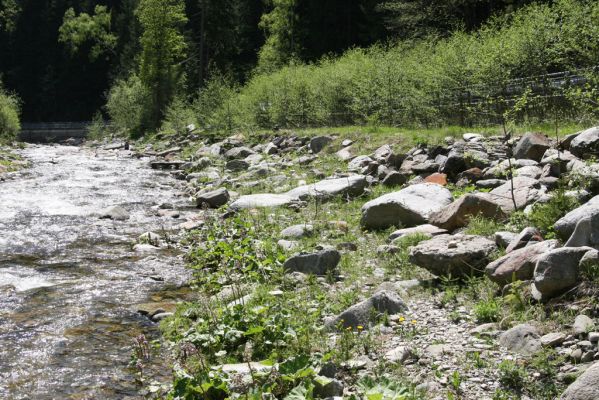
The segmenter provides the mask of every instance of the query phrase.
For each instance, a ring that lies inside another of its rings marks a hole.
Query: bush
[[[5,92],[0,85],[0,142],[7,142],[15,139],[20,130],[20,123],[19,116],[20,110],[19,101],[16,97]]]
[[[142,135],[146,126],[144,122],[149,111],[149,94],[142,84],[141,80],[135,75],[131,75],[128,79],[116,81],[109,91],[106,108],[114,128],[120,133],[134,137],[138,137]]]

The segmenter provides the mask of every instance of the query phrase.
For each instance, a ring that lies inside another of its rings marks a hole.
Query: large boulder
[[[558,243],[556,240],[548,240],[522,248],[513,251],[488,264],[485,271],[489,279],[499,284],[504,285],[516,280],[524,281],[532,279],[536,263],[539,257],[544,254],[557,247]]]
[[[541,133],[535,133],[526,133],[518,142],[514,150],[514,157],[517,159],[531,159],[537,161],[541,161],[546,150],[551,147],[551,142],[549,138]]]
[[[425,224],[414,227],[406,228],[399,229],[390,234],[389,240],[394,241],[406,236],[418,234],[428,236],[430,237],[442,234],[446,234],[449,232],[446,230],[430,224]]]
[[[571,384],[561,395],[560,400],[594,400],[599,399],[599,361],[590,367]]]
[[[592,198],[587,202],[581,206],[571,211],[554,223],[554,227],[561,239],[566,240],[572,235],[578,222],[588,217],[599,214],[599,195]]]
[[[570,152],[575,155],[581,158],[591,156],[595,156],[599,155],[599,126],[595,127],[592,127],[577,134],[570,144]]]
[[[499,341],[500,345],[507,349],[509,351],[525,355],[531,355],[541,350],[542,346],[539,334],[536,328],[527,324],[520,324],[506,331],[500,335]]]
[[[283,266],[285,271],[290,272],[298,272],[306,274],[321,275],[325,275],[329,272],[333,272],[342,257],[338,250],[331,249],[325,249],[315,253],[301,253],[293,256],[285,261]]]
[[[242,196],[231,204],[230,207],[232,210],[236,210],[254,208],[263,208],[285,206],[293,203],[296,199],[284,194],[271,194],[266,193],[262,194],[254,194]]]
[[[232,148],[225,153],[225,157],[228,159],[241,159],[245,158],[250,155],[256,153],[251,149],[250,148],[243,146],[239,146],[241,147],[236,147]]]
[[[489,261],[491,255],[497,248],[494,242],[481,236],[465,235],[442,235],[436,236],[429,240],[423,241],[410,249],[409,258],[410,262],[423,268],[438,276],[462,277],[480,274],[485,266]]]
[[[579,265],[580,261],[585,254],[593,249],[586,247],[563,247],[554,249],[549,252],[539,256],[534,272],[533,278],[532,291],[533,297],[538,300],[546,300],[560,294],[576,285],[579,279]]]
[[[599,213],[596,213],[582,219],[576,224],[574,231],[564,246],[571,247],[575,247],[586,246],[595,247],[599,245]]]
[[[366,177],[362,175],[355,175],[347,177],[332,179],[326,179],[313,184],[305,185],[293,189],[286,194],[291,197],[302,200],[306,200],[310,198],[328,199],[337,196],[346,196],[353,197],[361,195],[364,191],[367,185]]]
[[[371,229],[377,229],[384,228],[395,225],[408,227],[427,223],[430,215],[449,205],[452,201],[452,196],[449,190],[437,184],[424,183],[410,186],[399,191],[387,194],[379,197],[366,203],[362,208],[362,214],[361,223],[363,227]]]
[[[482,196],[475,194],[466,194],[446,207],[432,214],[429,219],[430,224],[452,231],[458,228],[467,226],[472,216],[480,216],[492,219],[500,219],[506,217],[500,206],[496,203]]]
[[[332,329],[339,327],[356,329],[359,326],[367,328],[371,322],[376,322],[377,319],[384,315],[391,315],[408,310],[407,306],[396,292],[385,290],[380,290],[368,299],[354,305],[349,308],[334,318],[330,319],[326,323],[327,328]]]
[[[329,136],[319,136],[312,138],[309,143],[309,146],[311,150],[314,154],[318,153],[334,139]]]
[[[512,190],[512,182],[508,181],[502,185],[490,191],[487,195],[493,201],[500,205],[500,206],[504,212],[509,213],[515,211],[514,204],[514,200],[519,211],[527,205],[539,199],[542,192],[540,182],[534,179],[526,177],[515,177],[513,180],[513,193]]]

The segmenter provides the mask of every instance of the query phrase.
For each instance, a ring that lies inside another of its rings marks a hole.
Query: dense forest
[[[110,117],[125,130],[141,132],[159,127],[167,116],[208,126],[243,124],[266,127],[282,125],[356,123],[378,120],[387,123],[422,123],[455,110],[432,109],[431,103],[445,104],[449,88],[598,65],[599,9],[595,2],[570,0],[531,2],[527,0],[350,0],[102,0],[0,0],[0,77],[7,92],[20,97],[22,121],[78,121]]]

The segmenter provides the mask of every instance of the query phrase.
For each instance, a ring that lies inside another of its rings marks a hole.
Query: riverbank
[[[146,144],[142,153],[154,155],[154,168],[169,168],[186,183],[184,190],[201,209],[184,244],[188,248],[187,265],[193,271],[196,301],[183,303],[160,324],[173,357],[174,385],[153,387],[164,397],[219,398],[270,394],[277,398],[343,397],[505,399],[524,395],[534,399],[556,398],[597,356],[594,331],[596,278],[592,261],[578,265],[578,253],[592,259],[596,251],[571,245],[553,223],[592,198],[595,163],[578,159],[595,150],[574,140],[576,130],[559,132],[560,152],[552,136],[526,134],[508,139],[492,131],[482,135],[455,129],[428,135],[387,130],[369,132],[331,129],[326,132],[274,132],[249,137],[235,136],[223,140],[203,141],[193,132],[170,142],[168,137],[158,138],[163,144]],[[580,278],[566,287],[546,289],[551,278],[536,261],[546,256],[547,263],[563,251],[564,261]],[[509,170],[515,177],[516,199],[509,194]]]

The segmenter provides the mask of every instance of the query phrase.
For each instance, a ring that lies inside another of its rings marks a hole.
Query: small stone
[[[555,347],[561,345],[566,339],[566,334],[561,332],[553,332],[555,333],[551,333],[541,336],[540,341],[543,347]]]
[[[587,332],[591,332],[596,326],[592,319],[585,315],[581,314],[576,317],[573,326],[573,330],[576,335],[587,334]]]

